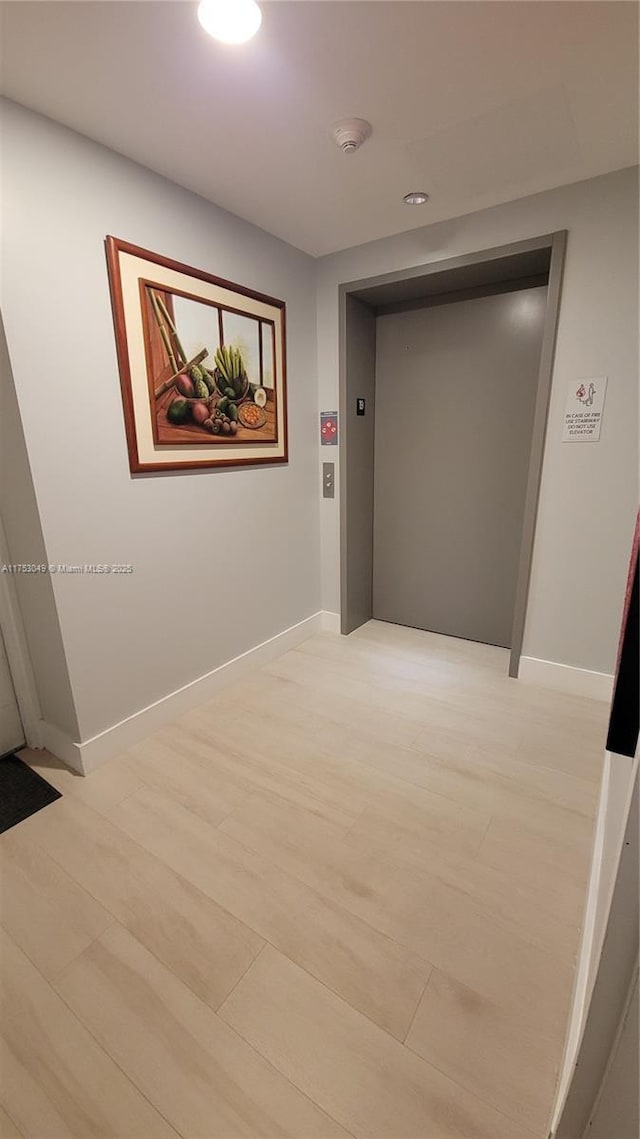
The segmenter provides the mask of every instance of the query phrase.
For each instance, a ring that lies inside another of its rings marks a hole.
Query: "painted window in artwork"
[[[265,322],[261,322],[260,327],[262,350],[261,356],[262,362],[262,382],[264,387],[270,389],[274,388],[273,340],[274,338],[273,325]]]
[[[215,365],[215,352],[219,345],[219,332],[218,309],[211,305],[177,295],[173,295],[173,305],[175,324],[184,349],[186,360],[193,359],[204,348],[208,349],[208,355],[203,361],[206,367],[213,369]]]
[[[231,345],[240,351],[249,381],[257,386],[261,385],[260,370],[259,323],[256,319],[223,310],[222,315],[222,322],[224,341],[225,345]]]

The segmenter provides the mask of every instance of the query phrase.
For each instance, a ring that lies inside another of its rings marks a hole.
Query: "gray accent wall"
[[[637,510],[638,454],[638,171],[635,167],[506,203],[324,257],[317,264],[319,404],[334,409],[338,399],[339,290],[342,286],[562,230],[568,230],[567,247],[523,646],[524,656],[609,674],[613,673],[630,545]],[[562,428],[568,385],[582,378],[607,375],[609,380],[600,443],[562,443]],[[339,504],[337,500],[322,506],[323,609],[338,611],[341,605],[339,586]]]
[[[376,361],[376,437],[373,614],[376,618],[506,647],[510,646],[547,289],[540,287],[379,316]]]
[[[348,531],[347,553],[344,570],[343,594],[345,603],[342,614],[341,631],[347,634],[372,617],[374,482],[376,319],[374,311],[361,301],[346,294],[345,303],[346,398],[342,414],[343,431],[348,441],[346,449],[347,460],[343,490],[343,518]],[[365,399],[365,414],[360,416],[356,412],[357,398]]]

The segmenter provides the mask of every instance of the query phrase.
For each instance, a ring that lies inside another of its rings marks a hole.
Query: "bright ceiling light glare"
[[[246,42],[256,34],[262,24],[262,12],[256,0],[201,0],[198,9],[198,20],[206,32],[219,41],[229,44],[241,44]]]
[[[408,205],[420,205],[426,203],[430,197],[426,192],[420,191],[412,191],[405,195],[403,199],[404,203]]]

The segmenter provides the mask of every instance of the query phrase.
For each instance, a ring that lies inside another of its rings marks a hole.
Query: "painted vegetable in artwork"
[[[176,378],[175,386],[179,393],[186,398],[193,398],[196,394],[193,382],[187,374],[181,374]]]

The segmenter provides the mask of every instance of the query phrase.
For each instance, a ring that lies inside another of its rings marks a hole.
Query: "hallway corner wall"
[[[131,564],[129,575],[60,574],[41,585],[51,620],[56,611],[77,715],[75,726],[70,705],[54,687],[63,676],[54,661],[43,662],[39,683],[43,693],[48,688],[59,726],[80,742],[102,739],[111,729],[315,615],[320,611],[320,558],[316,364],[315,263],[311,257],[114,152],[16,104],[2,102],[3,192],[2,306],[19,410],[45,548],[32,553],[59,564]],[[287,308],[289,461],[287,465],[132,476],[129,471],[104,244],[107,233],[285,301]],[[35,607],[24,619],[46,628]]]
[[[0,510],[10,565],[42,566],[48,562],[14,385],[4,326],[0,316]],[[11,573],[36,688],[40,714],[44,720],[45,732],[51,729],[73,739],[77,739],[78,727],[74,698],[61,634],[51,575],[46,572],[22,573]]]

